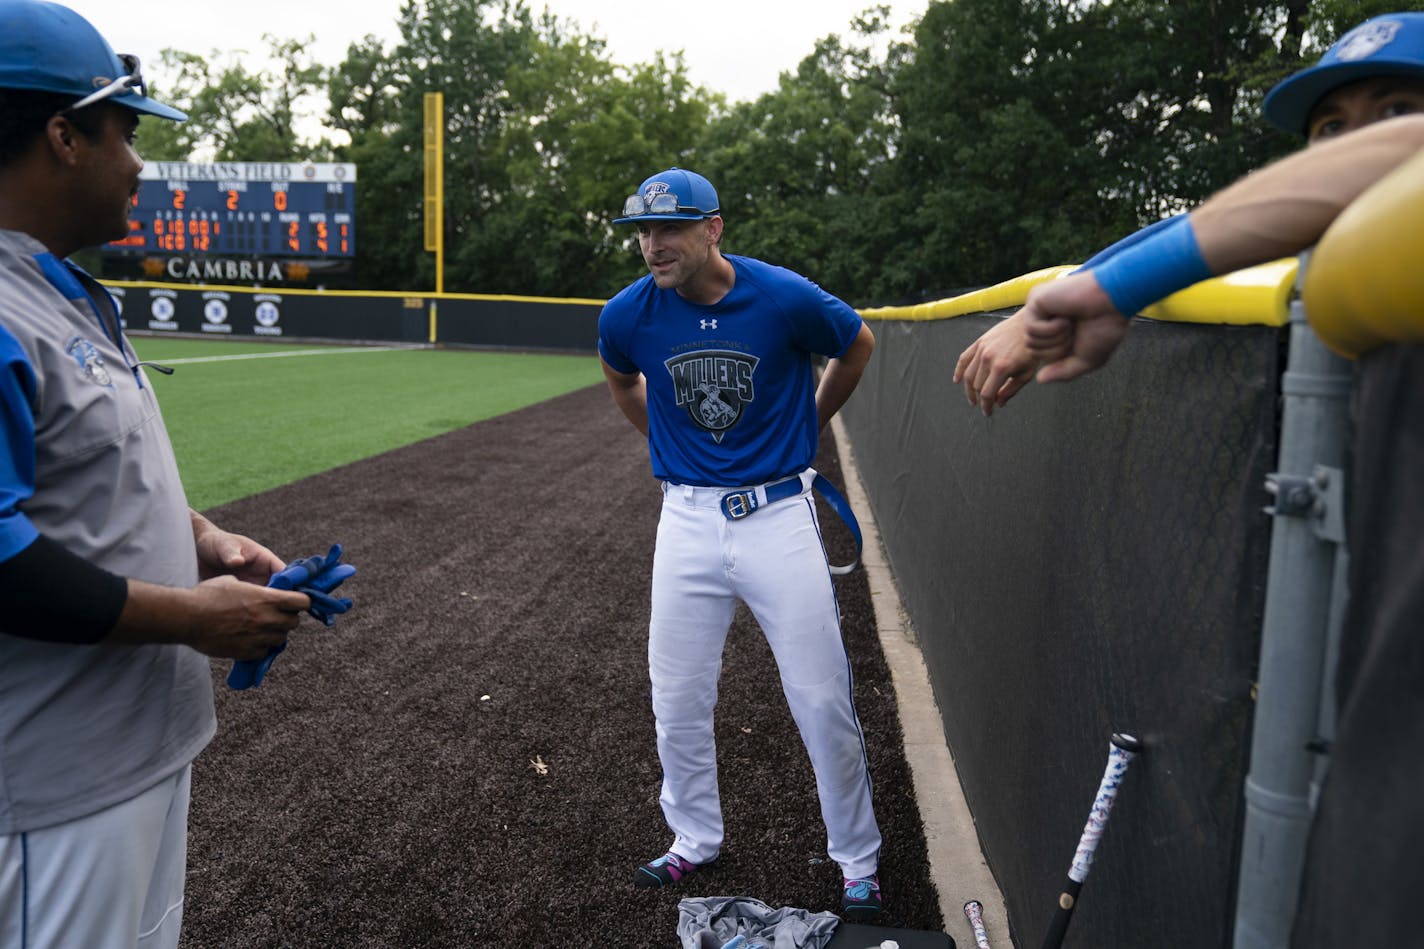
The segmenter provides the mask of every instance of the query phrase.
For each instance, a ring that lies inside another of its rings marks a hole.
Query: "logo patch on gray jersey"
[[[80,376],[100,386],[113,388],[112,378],[104,365],[103,358],[96,346],[85,338],[76,336],[69,341],[65,351],[75,360]]]
[[[715,442],[720,443],[727,430],[738,422],[746,405],[754,400],[754,371],[759,361],[756,357],[735,351],[714,350],[689,353],[667,360],[665,365],[673,380],[676,405],[686,410],[693,422],[711,434]]]

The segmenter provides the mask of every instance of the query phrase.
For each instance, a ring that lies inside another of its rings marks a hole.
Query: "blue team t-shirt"
[[[735,284],[724,298],[711,306],[688,302],[673,289],[660,290],[648,274],[607,302],[599,318],[599,353],[611,368],[626,375],[641,372],[647,380],[649,443],[653,474],[661,480],[700,486],[738,486],[758,484],[796,473],[811,465],[818,448],[813,356],[840,357],[858,335],[863,320],[850,306],[795,272],[751,258],[725,255],[735,270]]]

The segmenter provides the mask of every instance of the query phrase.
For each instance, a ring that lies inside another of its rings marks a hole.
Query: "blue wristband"
[[[1186,211],[1144,227],[1096,253],[1081,265],[1077,270],[1093,270],[1103,264],[1110,258],[1124,251],[1186,216]]]
[[[1212,275],[1202,255],[1189,217],[1183,215],[1144,239],[1117,253],[1090,270],[1123,316],[1131,317],[1147,307],[1179,290],[1208,278]]]

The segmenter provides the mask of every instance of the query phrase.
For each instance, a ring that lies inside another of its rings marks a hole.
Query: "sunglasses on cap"
[[[111,97],[136,88],[140,95],[146,95],[146,87],[141,74],[139,58],[131,54],[117,54],[126,74],[109,82],[63,110],[63,113],[71,113]]]
[[[647,214],[673,214],[691,212],[700,216],[709,216],[715,214],[718,209],[704,210],[698,207],[681,205],[677,194],[668,192],[649,195],[637,194],[630,195],[625,201],[623,208],[623,217],[635,217]]]

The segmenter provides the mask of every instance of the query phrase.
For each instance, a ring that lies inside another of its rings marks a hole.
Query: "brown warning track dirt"
[[[602,387],[594,387],[209,511],[219,525],[254,536],[288,559],[320,553],[337,541],[360,572],[341,589],[357,603],[330,631],[307,618],[260,688],[234,693],[223,684],[230,663],[214,662],[220,734],[194,766],[184,947],[673,947],[682,896],[736,895],[816,911],[837,909],[839,871],[827,858],[810,765],[783,700],[770,652],[748,612],[740,610],[728,640],[716,723],[727,836],[721,859],[678,889],[646,892],[630,885],[635,865],[662,852],[670,841],[657,801],[660,776],[648,697],[645,645],[650,567],[660,495],[650,473],[645,443],[615,410]],[[863,571],[836,580],[885,842],[880,873],[887,900],[882,925],[942,930],[937,896],[924,868],[926,847],[900,734],[898,714]],[[849,559],[850,538],[828,510],[822,510],[832,561]],[[816,466],[843,486],[829,434]]]

